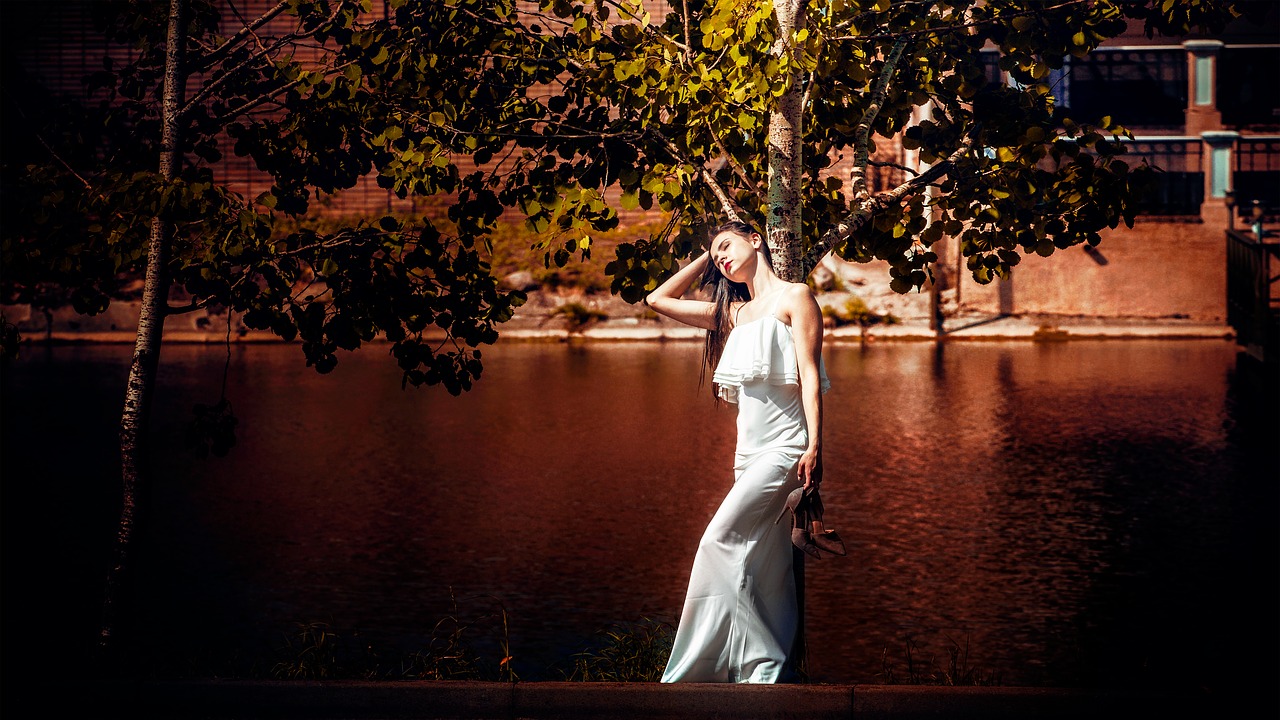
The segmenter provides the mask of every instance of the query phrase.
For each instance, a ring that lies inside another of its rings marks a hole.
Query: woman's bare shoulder
[[[800,304],[807,304],[815,299],[814,293],[807,283],[801,282],[788,282],[786,287],[782,290],[782,304],[790,307],[794,307]]]
[[[788,287],[783,291],[794,295],[803,297],[804,295],[812,296],[813,294],[812,290],[806,282],[787,282]]]

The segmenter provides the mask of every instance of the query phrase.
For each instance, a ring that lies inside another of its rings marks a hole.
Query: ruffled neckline
[[[713,374],[718,396],[730,403],[737,403],[742,384],[752,382],[765,382],[775,385],[799,385],[799,371],[791,325],[781,320],[771,312],[758,318],[735,325],[730,331],[720,360]],[[830,386],[823,361],[819,357],[819,372],[821,391],[826,392]],[[738,329],[751,328],[771,318],[775,324],[766,324],[754,333],[747,331],[738,334]]]
[[[772,319],[790,330],[792,326],[782,321],[773,313],[768,313],[752,320],[735,324],[733,328],[730,331],[730,335],[739,328],[746,326],[768,319]]]

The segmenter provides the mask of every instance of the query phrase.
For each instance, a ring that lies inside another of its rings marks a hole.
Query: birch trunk
[[[802,283],[807,275],[803,262],[802,213],[800,194],[803,166],[803,95],[801,87],[802,75],[798,64],[792,59],[785,65],[788,69],[787,87],[770,114],[768,140],[768,213],[766,232],[774,270],[783,280]],[[805,553],[793,547],[793,572],[797,596],[798,623],[789,661],[794,671],[802,678],[807,679],[806,646],[804,624],[805,592]],[[798,25],[804,22],[803,2],[799,0],[782,0],[774,6],[779,28],[779,39],[772,49],[774,56],[790,56],[791,40]]]
[[[151,221],[144,286],[134,353],[130,369],[120,427],[122,502],[113,562],[108,572],[99,645],[104,650],[111,648],[125,576],[130,570],[129,558],[137,522],[140,499],[146,492],[149,458],[146,437],[167,307],[169,284],[166,272],[170,251],[171,224],[158,216]],[[185,88],[185,76],[182,69],[185,40],[186,0],[170,0],[161,117],[162,131],[158,172],[165,181],[174,180],[181,163],[179,115]]]
[[[769,170],[767,236],[775,272],[785,280],[795,282],[804,281],[800,186],[802,180],[803,140],[803,95],[801,85],[802,74],[799,64],[793,59],[787,62],[787,88],[770,114],[768,140],[768,166]],[[774,56],[791,56],[791,40],[795,31],[804,21],[803,3],[798,0],[784,0],[776,5],[775,11],[779,29],[779,38],[773,49]]]

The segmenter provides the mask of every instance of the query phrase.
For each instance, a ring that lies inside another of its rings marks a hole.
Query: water
[[[338,635],[389,653],[424,647],[438,621],[454,612],[477,623],[473,640],[484,653],[496,653],[500,623],[481,617],[500,606],[507,612],[514,667],[526,678],[550,677],[603,626],[647,617],[675,622],[698,537],[732,479],[733,415],[697,387],[698,347],[684,344],[511,345],[485,350],[485,376],[472,392],[456,398],[437,388],[401,391],[399,373],[381,345],[346,357],[329,377],[304,368],[299,348],[281,345],[233,347],[227,379],[241,438],[229,457],[196,460],[179,450],[192,403],[217,400],[225,356],[220,347],[170,346],[164,350],[156,412],[157,479],[140,545],[139,634],[166,674],[218,664],[262,667],[299,623],[324,622]],[[1273,680],[1280,665],[1275,402],[1245,385],[1228,342],[1130,342],[1051,344],[886,345],[827,348],[825,487],[828,523],[844,536],[850,555],[807,564],[806,623],[813,678],[833,682],[875,682],[908,677],[908,650],[917,673],[948,671],[948,649],[968,649],[967,668],[1007,684],[1227,688]],[[130,347],[29,348],[4,374],[3,542],[5,671],[77,664],[93,638],[118,495],[115,433]]]

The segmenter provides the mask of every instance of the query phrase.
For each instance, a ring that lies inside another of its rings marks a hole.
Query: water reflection
[[[485,379],[462,398],[435,389],[401,392],[398,373],[379,347],[344,359],[328,378],[302,368],[296,347],[233,347],[229,382],[242,437],[230,457],[199,462],[166,448],[160,456],[145,554],[141,626],[159,656],[227,652],[266,655],[295,621],[320,621],[384,647],[420,647],[455,595],[478,607],[498,601],[510,613],[513,651],[525,677],[539,677],[607,623],[650,616],[675,621],[698,537],[732,479],[733,413],[697,387],[698,348],[691,345],[508,345],[486,353]],[[851,556],[809,565],[807,623],[813,676],[828,681],[875,682],[888,662],[904,665],[906,644],[944,669],[949,642],[969,645],[972,661],[1012,684],[1225,683],[1241,679],[1240,658],[1250,658],[1254,678],[1276,670],[1276,651],[1247,641],[1274,623],[1276,565],[1273,484],[1260,481],[1273,460],[1259,435],[1274,416],[1242,415],[1231,383],[1235,354],[1227,343],[1129,343],[898,345],[828,348],[827,516],[845,537]],[[31,633],[14,612],[27,612],[44,638],[71,646],[96,622],[97,581],[114,513],[113,415],[118,409],[128,348],[33,350],[4,374],[5,473],[42,482],[4,485],[5,576],[32,579],[51,567],[66,567],[52,602],[6,596],[5,631]],[[156,435],[158,448],[176,447],[191,403],[215,399],[225,357],[206,348],[176,346],[165,349]]]

